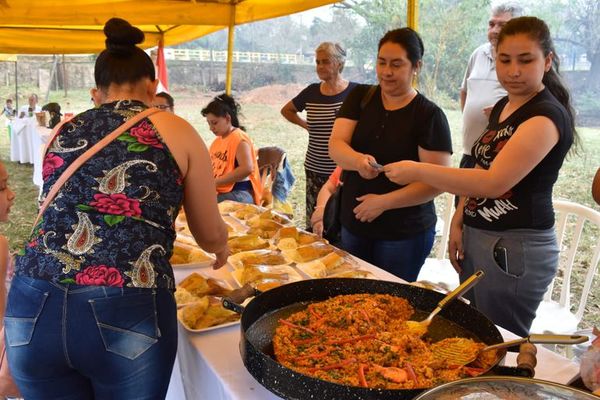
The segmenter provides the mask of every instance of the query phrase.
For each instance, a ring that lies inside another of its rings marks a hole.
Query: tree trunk
[[[591,63],[590,69],[587,76],[586,80],[588,88],[594,91],[600,91],[600,52],[597,52],[590,57]]]

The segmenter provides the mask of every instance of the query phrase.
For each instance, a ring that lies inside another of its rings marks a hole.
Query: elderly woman
[[[433,199],[440,191],[422,183],[399,185],[385,178],[380,165],[402,160],[410,160],[445,165],[450,164],[451,144],[450,131],[446,117],[441,109],[412,87],[413,80],[421,68],[424,49],[420,36],[409,27],[387,32],[380,41],[376,67],[379,86],[373,93],[368,85],[359,85],[346,99],[336,119],[330,141],[330,155],[345,171],[341,205],[341,248],[408,281],[414,281],[433,244],[436,219]],[[364,100],[371,95],[369,102]]]
[[[318,193],[336,167],[335,162],[328,156],[328,143],[337,113],[346,97],[357,84],[346,80],[342,77],[342,73],[346,58],[346,51],[338,43],[324,42],[317,47],[315,57],[317,74],[321,82],[311,84],[281,109],[281,114],[289,121],[307,130],[309,135],[309,141],[304,165],[306,176],[306,226],[310,229],[311,225],[310,220],[314,210]],[[298,114],[306,109],[306,121]]]
[[[216,255],[216,269],[224,264],[228,256],[227,229],[219,214],[214,192],[205,189],[214,185],[207,148],[198,134],[189,123],[171,113],[147,108],[152,104],[158,83],[152,60],[137,44],[144,41],[144,33],[123,20],[114,18],[105,24],[106,48],[98,57],[95,66],[96,88],[91,91],[97,107],[79,114],[59,128],[44,159],[43,198],[56,186],[61,190],[49,203],[16,262],[15,274],[8,298],[5,320],[6,343],[10,369],[23,397],[30,399],[163,399],[167,391],[177,348],[177,325],[173,271],[169,262],[175,236],[174,221],[183,203],[190,229],[199,246]],[[133,124],[81,165],[61,187],[59,177],[84,153],[128,121]]]

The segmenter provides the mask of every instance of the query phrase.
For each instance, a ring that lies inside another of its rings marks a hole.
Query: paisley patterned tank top
[[[16,260],[16,274],[65,284],[174,289],[173,273],[169,261],[175,236],[174,221],[183,200],[182,176],[176,163],[169,150],[150,120],[145,118],[97,153],[79,168],[67,181],[49,206]],[[68,165],[97,142],[117,128],[129,118],[147,108],[143,103],[136,101],[117,101],[83,112],[64,125],[52,143],[43,161],[43,198]]]

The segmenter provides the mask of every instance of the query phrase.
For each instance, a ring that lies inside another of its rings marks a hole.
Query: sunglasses
[[[168,105],[164,105],[160,104],[162,105],[155,105],[153,106],[161,110],[167,110],[172,108]]]

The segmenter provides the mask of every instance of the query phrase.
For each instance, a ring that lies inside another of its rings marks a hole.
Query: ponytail
[[[559,73],[560,61],[558,56],[554,48],[549,29],[544,21],[535,17],[527,17],[512,18],[502,29],[498,37],[498,42],[497,46],[508,36],[513,36],[519,34],[525,34],[539,43],[545,58],[550,54],[553,55],[551,68],[543,76],[542,83],[563,106],[567,111],[569,118],[569,124],[573,133],[574,144],[573,148],[575,152],[579,146],[579,138],[575,126],[575,111],[572,105],[570,93]]]

